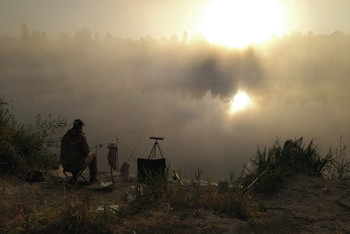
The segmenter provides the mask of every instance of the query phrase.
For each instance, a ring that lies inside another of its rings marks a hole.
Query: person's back
[[[62,137],[61,146],[60,161],[64,170],[72,172],[74,180],[72,181],[76,181],[76,176],[79,171],[89,166],[90,176],[90,182],[92,182],[96,179],[97,169],[97,165],[96,156],[90,149],[87,143],[87,139],[82,131],[82,128],[84,124],[80,119],[76,119],[73,124],[73,128],[68,130],[66,134]]]
[[[86,138],[83,132],[79,130],[73,128],[68,130],[66,134],[62,137],[61,146],[61,162],[63,167],[68,170],[78,170],[82,168],[84,168],[84,158],[88,156],[90,150],[86,142]]]

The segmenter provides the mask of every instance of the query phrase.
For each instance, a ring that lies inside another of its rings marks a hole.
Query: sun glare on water
[[[275,0],[217,0],[210,4],[204,12],[200,25],[200,31],[209,42],[212,42],[235,48],[242,48],[252,43],[258,44],[270,40],[274,34],[278,36],[282,34],[285,27],[287,15],[285,10],[280,3]]]
[[[242,92],[240,92],[235,95],[231,104],[231,113],[235,113],[236,112],[244,109],[248,106],[249,102],[249,97],[246,93]]]

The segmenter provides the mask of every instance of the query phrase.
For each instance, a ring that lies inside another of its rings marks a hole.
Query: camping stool
[[[74,174],[71,172],[73,171],[67,170],[63,168],[63,172],[67,179],[68,179],[68,183],[72,184],[73,175],[71,177],[66,173],[68,172]],[[83,179],[87,184],[88,182],[84,176],[82,174],[85,170],[87,168],[85,168],[81,170],[77,173],[77,180],[78,182],[78,178],[80,177],[83,178]],[[76,182],[74,185],[74,186],[78,183]]]

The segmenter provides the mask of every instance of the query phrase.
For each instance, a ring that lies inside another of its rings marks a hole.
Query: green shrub
[[[37,141],[40,148],[39,162],[36,162],[41,164],[35,166],[38,166],[44,168],[59,168],[59,151],[61,138],[65,129],[67,125],[67,121],[59,116],[54,118],[50,113],[47,118],[42,118],[41,114],[38,114],[35,119],[34,124],[29,124],[31,125],[26,126],[27,130],[31,133],[33,138]]]
[[[59,163],[58,153],[59,139],[58,135],[61,133],[66,125],[66,120],[59,118],[61,117],[54,118],[51,114],[45,119],[42,118],[40,114],[37,115],[34,124],[24,125],[17,123],[14,116],[8,111],[8,103],[2,100],[0,100],[0,171],[2,175],[9,173],[9,174],[22,175],[30,171],[42,168],[51,168],[58,167]]]

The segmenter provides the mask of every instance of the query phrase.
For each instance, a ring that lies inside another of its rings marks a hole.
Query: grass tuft
[[[315,176],[320,176],[324,175],[326,169],[333,159],[332,154],[328,153],[324,158],[319,154],[317,147],[312,140],[307,144],[303,144],[303,137],[295,140],[286,140],[282,147],[279,141],[276,141],[272,147],[267,150],[266,147],[263,151],[258,148],[255,158],[252,160],[257,170],[257,175],[259,175],[266,171],[256,183],[253,188],[255,192],[262,193],[274,193],[282,188],[285,178],[297,172]],[[246,185],[253,182],[253,177],[246,181]]]

